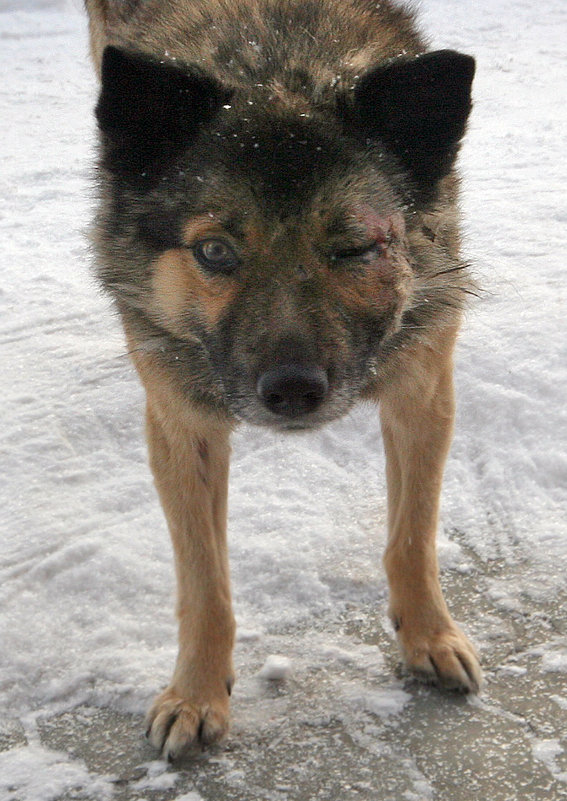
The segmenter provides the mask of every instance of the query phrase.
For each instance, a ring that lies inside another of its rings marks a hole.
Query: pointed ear
[[[108,46],[104,52],[102,62],[102,87],[95,113],[103,136],[103,163],[113,172],[133,175],[144,170],[154,171],[186,147],[202,125],[211,120],[220,108],[230,97],[233,92],[195,67],[180,68],[169,62],[165,63],[148,56]]]
[[[453,166],[471,107],[470,91],[476,65],[472,57],[448,50],[425,53],[412,59],[400,58],[375,68],[362,76],[355,88],[355,115],[363,134],[381,141],[398,159],[409,172],[420,191],[426,190],[450,171]]]

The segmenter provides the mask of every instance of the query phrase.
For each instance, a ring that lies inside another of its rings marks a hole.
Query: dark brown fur
[[[230,431],[239,420],[286,429],[313,428],[341,415],[360,399],[379,400],[388,469],[389,539],[385,561],[391,592],[390,609],[408,667],[444,686],[476,691],[481,677],[474,649],[451,619],[440,590],[434,544],[442,474],[453,426],[452,352],[470,279],[459,255],[456,156],[470,106],[471,58],[447,51],[429,54],[407,8],[362,0],[132,0],[128,3],[88,0],[93,58],[103,80],[97,115],[102,137],[99,167],[101,202],[95,235],[100,280],[114,298],[148,399],[148,437],[152,468],[174,542],[179,590],[180,650],[174,677],[149,714],[151,740],[172,757],[196,739],[210,743],[227,732],[234,632],[226,552],[226,494]]]

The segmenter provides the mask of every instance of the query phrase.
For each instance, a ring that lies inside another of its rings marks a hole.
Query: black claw
[[[436,683],[440,688],[465,695],[470,692],[470,688],[457,679],[446,677],[443,676],[432,656],[429,654],[429,659],[435,673],[436,679]],[[459,656],[459,660],[463,666],[463,668],[469,677],[470,678],[470,673],[465,666]]]
[[[441,687],[443,684],[443,678],[441,673],[435,661],[431,655],[429,655],[429,659],[434,671],[436,678],[436,680]]]
[[[472,688],[474,692],[479,692],[479,687],[478,683],[474,677],[470,666],[461,655],[457,653],[457,657],[460,663],[470,682]],[[466,693],[470,692],[470,688],[464,686],[463,691]]]
[[[433,673],[425,669],[417,668],[419,669],[411,669],[410,667],[410,671],[420,682],[430,686],[439,686],[439,678],[435,671]]]
[[[402,622],[401,618],[393,618],[392,622],[393,624],[394,629],[396,633],[399,632],[402,626]]]
[[[198,741],[204,746],[205,744],[203,736],[204,735],[204,731],[205,721],[201,720],[198,727],[197,736]]]
[[[232,692],[232,688],[233,684],[232,680],[228,679],[226,683],[226,687],[228,695],[231,696]]]

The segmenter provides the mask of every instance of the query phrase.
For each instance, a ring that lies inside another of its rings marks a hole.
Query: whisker
[[[468,265],[464,264],[459,265],[444,269],[432,274],[430,278],[435,278],[440,276],[462,271],[467,270],[467,266]]]

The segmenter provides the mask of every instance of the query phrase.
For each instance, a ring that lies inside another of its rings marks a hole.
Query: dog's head
[[[374,383],[383,363],[405,340],[456,313],[460,305],[457,253],[425,220],[447,212],[446,188],[469,112],[474,61],[450,50],[398,59],[369,71],[348,86],[336,87],[315,105],[306,93],[277,84],[230,88],[195,67],[184,67],[110,47],[105,51],[97,116],[101,133],[100,171],[104,200],[99,217],[98,240],[101,279],[117,300],[135,347],[155,352],[195,400],[220,407],[237,419],[287,428],[314,426],[341,415]]]

